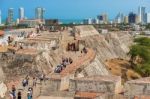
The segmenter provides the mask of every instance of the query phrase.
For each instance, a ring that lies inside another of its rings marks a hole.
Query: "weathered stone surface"
[[[7,86],[2,82],[0,82],[0,98],[4,98],[5,95],[7,91]]]
[[[129,57],[128,58],[127,54],[129,50],[129,46],[131,46],[132,42],[132,36],[129,34],[125,32],[117,32],[113,33],[109,33],[105,35],[97,35],[83,38],[81,38],[85,40],[85,45],[88,47],[93,49],[96,53],[96,57],[94,61],[90,64],[86,66],[86,67],[81,73],[86,75],[84,76],[99,75],[109,75],[109,73],[105,66],[104,62],[107,60],[113,59],[116,58],[128,59]]]
[[[75,26],[76,34],[77,32],[80,37],[84,37],[96,35],[99,35],[99,32],[91,25],[86,25],[82,26]]]
[[[83,68],[74,68],[73,70],[73,74],[77,75],[81,75],[86,78],[77,78],[75,79],[71,77],[67,77],[67,79],[59,77],[51,77],[50,81],[48,81],[48,86],[42,89],[43,96],[46,96],[50,94],[50,92],[55,92],[66,89],[69,84],[69,91],[74,92],[76,91],[101,92],[120,93],[121,83],[121,79],[116,77],[113,77],[116,79],[112,79],[114,78],[107,75],[111,75],[110,74],[107,70],[104,64],[105,61],[110,59],[117,58],[127,58],[129,57],[125,54],[129,51],[129,47],[132,42],[132,37],[127,33],[122,32],[118,33],[109,33],[105,35],[102,35],[97,32],[93,27],[89,27],[87,28],[83,26],[82,25],[81,31],[79,26],[79,30],[81,33],[80,38],[81,40],[85,41],[84,46],[91,49],[96,53],[96,58],[94,54],[94,60],[93,58],[89,60],[87,59],[86,63],[78,65],[78,66],[83,65]],[[4,71],[6,76],[11,75],[11,77],[15,77],[17,75],[24,75],[33,73],[37,74],[37,72],[43,72],[46,74],[50,74],[48,73],[53,72],[54,68],[59,64],[60,64],[62,56],[65,52],[62,46],[60,46],[59,50],[52,51],[50,50],[48,45],[49,43],[45,44],[45,42],[44,43],[42,42],[41,42],[34,46],[30,46],[30,45],[26,48],[30,48],[34,47],[39,51],[37,55],[34,56],[30,55],[21,55],[10,53],[6,53],[1,56],[0,61],[2,69],[2,71]],[[106,75],[104,76],[98,76],[95,78],[90,77],[96,75]],[[72,70],[68,73],[72,75]],[[65,81],[67,82],[66,86],[63,85],[65,85]],[[39,39],[39,37],[36,41],[36,43]],[[47,39],[43,39],[47,40],[48,37],[45,38]],[[40,39],[43,38],[42,36]],[[36,39],[32,40],[33,41]]]
[[[93,62],[91,62],[88,66],[87,64],[87,68],[86,66],[82,71],[81,73],[80,71],[80,76],[82,74],[83,76],[87,76],[91,75],[89,76],[100,75],[109,75],[110,74],[108,70],[106,68],[104,64],[99,60],[98,59],[97,57],[96,57]]]
[[[90,92],[105,93],[113,93],[115,94],[120,92],[122,86],[121,85],[121,78],[117,76],[92,76],[94,77],[90,76],[92,77],[86,77],[80,78],[70,79],[69,91],[86,92]]]
[[[0,82],[3,82],[5,77],[3,71],[1,67],[0,68]]]
[[[82,26],[81,31],[83,35],[85,33],[85,36],[81,37],[81,39],[85,40],[85,46],[89,47],[89,48],[93,49],[96,54],[96,58],[87,64],[89,64],[90,65],[84,64],[83,68],[78,72],[78,73],[84,76],[101,75],[109,75],[109,73],[106,68],[104,64],[105,61],[110,59],[117,58],[125,58],[127,57],[126,53],[128,52],[128,48],[130,45],[132,40],[131,36],[127,33],[109,33],[106,35],[105,36],[98,33],[97,32],[94,28],[90,26],[87,27],[91,27],[91,31],[96,31],[96,33],[92,33],[88,29],[84,29],[88,26],[86,26]],[[25,41],[24,42],[32,45],[32,43],[38,44],[36,48],[40,51],[36,57],[29,56],[29,57],[24,55],[18,56],[11,53],[6,53],[6,56],[1,56],[1,59],[5,61],[1,61],[2,65],[1,66],[7,75],[8,71],[9,73],[24,74],[25,72],[34,71],[42,71],[46,73],[47,74],[54,71],[55,66],[56,66],[60,63],[61,59],[61,57],[60,57],[63,52],[61,49],[59,50],[54,51],[46,50],[48,45],[49,43],[45,41],[43,42],[39,42],[39,38],[41,39],[46,38],[46,39],[50,39],[52,38],[48,37],[49,34],[44,33],[44,35],[48,35],[44,37],[41,35],[38,39],[34,40],[30,40],[33,42],[27,43],[29,42]],[[54,36],[56,35],[52,34],[51,34],[54,39],[58,40],[59,41],[61,37],[58,37],[62,35],[58,34],[55,36],[59,35],[59,36],[55,38]],[[35,47],[33,46],[27,46],[30,48]],[[86,34],[87,30],[88,31],[90,32],[87,33]],[[41,50],[41,49],[45,49],[45,50]],[[79,29],[80,31],[80,26]],[[10,67],[11,69],[8,68]],[[15,71],[17,72],[12,72]]]
[[[136,95],[150,95],[150,77],[145,77],[147,78],[142,78],[137,80],[133,80],[126,82],[125,87],[126,91],[126,95],[132,96],[132,97]]]
[[[72,97],[64,97],[60,96],[62,97],[50,96],[41,96],[36,99],[75,99]]]

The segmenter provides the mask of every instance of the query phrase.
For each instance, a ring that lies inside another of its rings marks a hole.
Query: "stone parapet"
[[[91,77],[87,77],[81,78],[70,79],[69,91],[73,91],[77,92],[75,91],[84,92],[90,92],[105,93],[112,93],[116,94],[120,92],[122,87],[121,84],[121,78],[117,76],[95,76]]]
[[[131,97],[135,96],[136,95],[149,95],[150,97],[150,77],[145,77],[147,78],[136,79],[138,80],[133,80],[126,82],[125,86],[126,92],[125,94]]]

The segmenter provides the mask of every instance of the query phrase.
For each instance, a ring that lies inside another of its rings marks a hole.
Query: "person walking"
[[[32,98],[29,91],[28,91],[27,95],[27,99],[32,99]]]
[[[42,72],[41,76],[40,77],[40,82],[41,86],[43,81],[46,86],[46,75]]]
[[[29,75],[27,75],[25,79],[26,79],[26,86],[28,86],[29,80]]]
[[[40,83],[41,85],[44,78],[43,72],[40,77]]]
[[[32,99],[33,95],[33,88],[31,87],[29,87],[28,92],[28,98],[31,99]]]
[[[33,87],[36,87],[37,82],[37,78],[35,77],[33,77]]]
[[[10,90],[9,95],[10,99],[13,99],[13,95],[11,91]]]
[[[12,91],[13,99],[16,99],[16,89],[15,85],[12,85]]]
[[[18,98],[16,99],[22,99],[20,90],[18,93]]]
[[[27,81],[25,80],[27,79],[23,79],[22,84],[23,88],[25,89]]]

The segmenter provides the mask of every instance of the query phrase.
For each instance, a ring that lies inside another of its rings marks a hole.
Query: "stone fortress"
[[[57,32],[50,32],[44,31],[37,35],[20,40],[15,43],[15,46],[8,46],[5,52],[0,53],[0,69],[1,73],[0,78],[1,78],[0,83],[0,88],[2,87],[4,91],[0,91],[0,96],[7,88],[7,91],[12,84],[19,84],[14,81],[20,81],[23,76],[27,74],[35,76],[40,72],[44,72],[47,76],[49,78],[46,82],[47,84],[39,87],[40,92],[37,91],[35,95],[35,99],[135,99],[149,99],[149,83],[149,78],[145,78],[136,80],[128,81],[123,86],[121,81],[121,77],[112,75],[106,67],[105,65],[105,61],[116,58],[123,59],[127,59],[130,57],[127,54],[129,50],[129,46],[131,46],[133,42],[133,38],[129,33],[125,32],[111,32],[103,35],[98,32],[93,26],[89,25],[85,25],[83,26],[76,26],[72,28],[66,28],[65,30]],[[56,67],[61,61],[63,57],[70,57],[73,59],[73,63],[69,65],[59,73],[55,73],[54,71]],[[75,45],[75,51],[68,51],[68,47],[73,44]],[[79,52],[84,48],[82,47],[86,47],[88,53],[82,54]]]

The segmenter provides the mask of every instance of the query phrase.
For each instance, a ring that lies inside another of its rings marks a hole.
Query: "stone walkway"
[[[60,74],[63,76],[66,76],[70,74],[75,73],[77,69],[82,68],[81,66],[88,62],[88,63],[92,61],[95,57],[95,53],[92,49],[88,49],[88,52],[86,54],[82,56],[74,62],[66,67]]]

